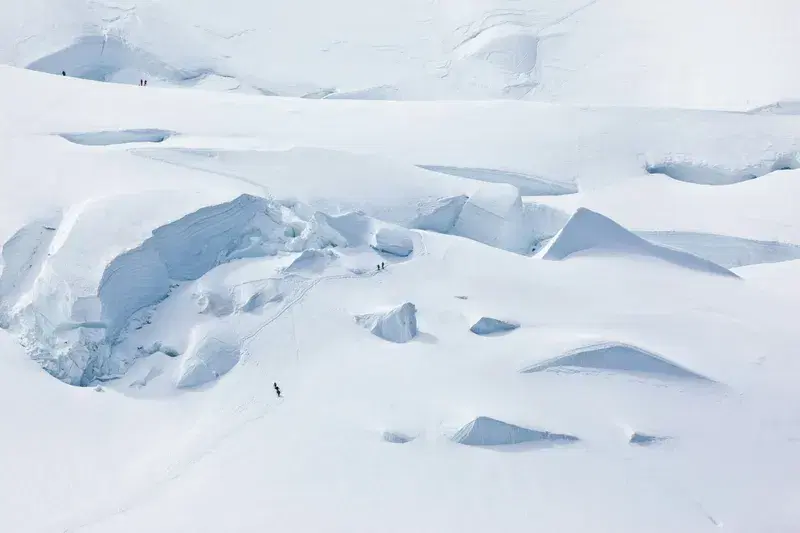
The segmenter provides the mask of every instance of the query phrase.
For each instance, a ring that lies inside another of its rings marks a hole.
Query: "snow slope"
[[[792,21],[800,17],[800,6],[789,0],[706,1],[700,6],[692,0],[638,2],[634,0],[475,0],[467,3],[451,0],[408,0],[404,2],[353,0],[327,4],[254,4],[249,0],[231,0],[223,11],[215,1],[201,0],[188,7],[180,0],[146,2],[141,0],[95,1],[9,0],[0,10],[0,63],[89,79],[137,85],[145,77],[151,86],[175,86],[266,95],[377,100],[505,98],[561,103],[666,106],[747,110],[800,97],[800,76],[784,64],[800,44]]]
[[[678,161],[693,168],[748,169],[800,151],[800,118],[794,115],[560,105],[510,101],[386,102],[339,98],[297,99],[103,83],[0,66],[0,244],[0,397],[6,430],[0,443],[0,516],[5,530],[24,533],[287,531],[483,532],[538,528],[563,532],[791,531],[800,521],[796,499],[800,486],[797,334],[800,227],[798,170],[775,169],[749,180],[711,185],[651,172],[656,165]],[[191,27],[192,18],[211,12],[203,1],[188,13],[170,0],[141,6],[84,4],[34,5],[1,19],[3,40],[18,36],[20,16],[32,38],[2,51],[26,64],[69,47],[96,11],[130,34],[124,42],[171,65],[202,67],[209,56],[260,83],[272,49],[256,64],[235,53],[263,40],[287,38],[291,25],[237,35],[240,10],[214,10],[216,28]],[[444,2],[365,7],[352,0],[306,21],[309,52],[275,66],[293,92],[301,86],[290,69],[309,68],[311,90],[324,85],[340,93],[391,84],[406,64],[376,59],[364,47],[438,26],[417,16],[435,7],[466,21],[503,19],[502,4]],[[724,89],[727,55],[715,43],[694,55],[720,59],[708,72],[658,86],[644,75],[628,90],[614,69],[591,87],[600,100],[754,107],[784,89],[791,72]],[[635,33],[652,46],[627,49],[651,73],[681,59],[677,31],[657,18],[679,15],[687,3],[640,5],[599,1],[553,27],[554,33],[594,21],[610,32],[609,14],[628,13],[615,27],[620,38]],[[530,57],[497,53],[497,48],[524,50],[534,39],[502,24],[460,46],[450,75],[473,60],[516,75],[524,88]],[[754,27],[759,19],[712,2],[693,9],[706,22],[713,14]],[[755,54],[789,46],[778,18],[765,41],[756,33],[747,44]],[[311,49],[338,31],[362,36],[335,46],[325,66]],[[477,335],[470,330],[482,316],[521,326],[502,335]],[[300,7],[272,3],[247,14],[256,26],[265,12],[298,17]],[[536,8],[558,16],[581,6],[552,1]],[[559,37],[537,38],[536,69]],[[686,50],[709,32],[687,21]],[[356,9],[366,9],[345,26],[319,26]],[[595,45],[598,53],[623,47],[611,38]],[[580,98],[563,82],[563,102]],[[381,27],[363,21],[387,16]],[[734,40],[723,27],[721,44]],[[419,39],[420,51],[437,43]],[[353,62],[344,70],[336,54]],[[168,30],[178,13],[187,18]]]

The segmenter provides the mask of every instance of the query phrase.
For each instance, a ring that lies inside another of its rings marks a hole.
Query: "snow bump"
[[[378,337],[391,342],[398,343],[406,343],[416,337],[418,333],[416,317],[416,308],[413,303],[407,302],[388,311],[370,314],[359,315],[355,318],[356,323],[367,329]]]
[[[482,317],[469,328],[471,332],[478,335],[485,336],[509,332],[515,330],[521,326],[517,323],[498,319],[490,317]]]
[[[499,446],[529,443],[536,443],[548,445],[565,444],[576,442],[578,438],[574,436],[554,433],[521,427],[488,417],[481,416],[470,422],[457,431],[452,437],[453,441],[460,444],[472,446]]]
[[[218,379],[234,368],[240,359],[240,352],[238,347],[215,338],[202,338],[185,354],[180,364],[176,378],[176,387],[181,388],[192,388],[207,384]]]
[[[414,248],[412,239],[410,234],[406,229],[387,227],[382,227],[376,233],[373,240],[372,247],[376,250],[383,253],[400,257],[406,257],[412,254]]]
[[[684,379],[711,382],[708,378],[685,368],[660,356],[637,347],[619,343],[606,343],[591,346],[583,347],[527,368],[523,372],[530,373],[548,370],[569,369],[607,371],[646,375],[655,377]]]
[[[684,268],[710,274],[738,278],[736,274],[725,268],[689,253],[651,243],[634,234],[612,220],[600,214],[585,208],[579,208],[560,231],[545,247],[541,253],[542,259],[559,261],[578,256],[605,256],[628,255],[654,258]]]

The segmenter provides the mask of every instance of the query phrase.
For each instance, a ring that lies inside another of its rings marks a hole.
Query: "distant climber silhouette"
[[[279,387],[275,381],[273,384],[273,386],[274,388],[278,398],[281,398],[281,391]]]
[[[66,72],[62,70],[62,76],[66,76]]]

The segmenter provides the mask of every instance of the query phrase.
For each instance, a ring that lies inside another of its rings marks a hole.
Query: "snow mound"
[[[465,203],[451,233],[502,249],[519,253],[529,253],[533,237],[526,224],[525,210],[518,188],[507,184],[491,184],[479,188]]]
[[[475,334],[484,336],[489,335],[512,331],[520,327],[519,324],[498,319],[489,317],[482,317],[470,327],[470,331]]]
[[[440,198],[432,202],[424,203],[419,206],[417,217],[410,222],[409,227],[413,228],[441,233],[448,233],[452,231],[457,220],[464,206],[469,198],[467,195],[459,195],[450,197]]]
[[[696,380],[709,382],[713,380],[685,368],[660,356],[637,347],[618,343],[606,343],[584,347],[527,368],[522,372],[529,373],[538,372],[553,369],[589,369],[603,371],[616,371],[626,373],[671,378]]]
[[[729,269],[752,265],[788,261],[800,258],[800,246],[788,243],[769,241],[761,241],[724,235],[675,231],[643,231],[636,234],[655,244],[669,247],[687,252]]]
[[[291,264],[284,269],[285,272],[290,273],[304,272],[317,273],[321,272],[329,265],[333,262],[338,259],[338,255],[332,250],[326,249],[321,250],[317,249],[309,249],[302,252],[298,257],[293,260]]]
[[[375,335],[385,340],[397,343],[403,343],[408,342],[414,338],[418,333],[416,316],[416,307],[411,303],[407,302],[388,311],[377,313],[360,315],[355,318],[356,322],[363,327],[369,330]]]
[[[523,196],[554,196],[578,193],[578,186],[573,181],[556,181],[523,173],[504,170],[481,168],[429,165],[417,165],[421,168],[439,173],[461,177],[474,180],[495,183],[505,183],[517,187]]]
[[[220,378],[234,368],[240,359],[240,352],[238,347],[215,338],[201,338],[184,354],[178,368],[175,384],[179,388],[192,388],[207,384]]]
[[[758,178],[773,172],[800,168],[800,159],[796,153],[786,154],[739,169],[732,169],[701,163],[674,161],[667,161],[660,163],[646,166],[647,172],[651,174],[663,174],[676,180],[691,183],[707,185],[729,185]]]
[[[412,253],[414,248],[412,239],[408,231],[400,228],[382,227],[375,234],[372,246],[377,251],[401,257],[407,257]]]
[[[724,276],[738,278],[736,274],[716,264],[688,253],[653,244],[637,236],[607,217],[585,208],[579,208],[555,237],[543,249],[541,257],[547,260],[564,260],[571,257],[584,256],[632,255],[650,257],[685,268],[701,272]]]
[[[382,439],[386,442],[396,444],[404,444],[413,441],[415,438],[401,433],[385,431],[382,435]]]
[[[575,436],[547,432],[521,427],[491,418],[481,416],[470,422],[457,431],[452,437],[453,441],[460,444],[474,446],[498,446],[528,443],[536,443],[553,445],[571,443],[580,440]]]
[[[657,436],[650,435],[643,433],[638,432],[634,432],[630,435],[629,442],[631,445],[646,446],[660,443],[669,439],[669,437]]]
[[[161,143],[173,135],[173,132],[157,129],[131,129],[127,130],[72,133],[64,133],[60,134],[61,137],[75,144],[90,146],[106,146],[130,143]]]

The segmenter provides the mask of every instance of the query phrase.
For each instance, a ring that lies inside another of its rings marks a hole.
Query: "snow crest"
[[[460,444],[474,446],[498,446],[528,443],[553,444],[564,444],[579,441],[577,437],[521,427],[488,417],[481,416],[465,425],[453,435],[452,440]]]
[[[548,260],[562,260],[578,256],[593,256],[626,255],[650,257],[684,268],[717,275],[738,278],[736,274],[716,264],[688,253],[653,244],[637,236],[607,217],[585,208],[579,208],[569,220],[566,225],[547,245],[542,252],[541,258]]]
[[[712,381],[706,377],[685,368],[660,356],[634,346],[617,343],[607,343],[580,348],[558,357],[540,363],[524,370],[527,373],[537,372],[552,369],[571,368],[616,371],[625,373],[640,374],[662,377],[706,381]]]

